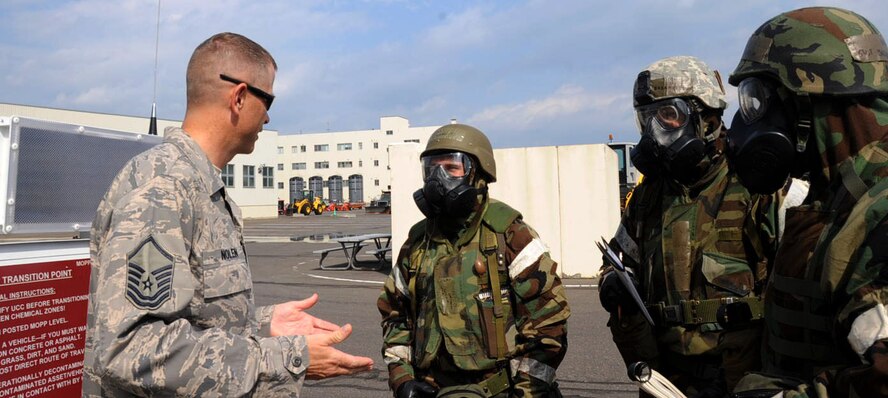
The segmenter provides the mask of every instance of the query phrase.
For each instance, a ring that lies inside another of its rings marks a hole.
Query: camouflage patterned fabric
[[[755,31],[748,42],[739,64],[728,80],[733,86],[749,76],[767,74],[779,79],[786,87],[798,93],[839,95],[843,96],[866,95],[888,92],[888,76],[885,72],[885,64],[888,59],[888,47],[878,30],[867,20],[852,12],[837,8],[814,7],[799,9],[781,14],[762,25]]]
[[[774,78],[793,91],[809,94],[813,109],[813,133],[808,145],[811,162],[805,169],[811,172],[811,193],[804,204],[787,212],[786,230],[766,293],[766,332],[764,336],[764,374],[753,374],[744,378],[734,392],[771,388],[784,391],[786,397],[888,397],[888,281],[888,179],[888,87],[888,56],[882,36],[868,21],[853,12],[832,8],[807,8],[781,14],[762,26],[749,41],[746,53],[730,82],[739,83],[744,77],[765,75]]]
[[[498,201],[482,202],[481,217],[470,217],[469,227],[461,231],[452,244],[431,221],[425,220],[414,226],[393,267],[378,301],[384,336],[383,354],[389,369],[389,382],[393,391],[410,379],[430,380],[440,387],[479,382],[487,379],[501,367],[510,368],[514,394],[530,397],[546,397],[567,349],[566,322],[570,312],[555,263],[534,230],[522,221],[519,213]],[[479,241],[484,229],[495,231],[501,244],[491,256],[503,254],[499,275],[506,318],[507,363],[498,363],[492,352],[496,337],[492,330],[488,261]]]
[[[725,159],[719,156],[706,176],[693,186],[685,187],[667,178],[647,178],[638,186],[610,245],[621,253],[625,265],[633,269],[640,284],[639,292],[648,305],[690,305],[695,301],[759,296],[776,248],[778,196],[750,195],[728,169]],[[627,364],[641,360],[648,362],[685,392],[692,393],[708,386],[719,378],[720,368],[728,387],[732,387],[744,373],[759,367],[760,323],[755,322],[726,329],[714,322],[693,323],[669,321],[652,309],[657,326],[652,330],[640,314],[622,315],[612,314],[608,324],[613,332],[613,339]]]
[[[714,109],[724,109],[728,106],[724,99],[724,90],[720,75],[699,59],[691,56],[673,56],[655,62],[647,67],[644,72],[650,72],[650,82],[649,87],[638,87],[636,79],[635,95],[636,101],[635,106],[639,105],[637,101],[640,91],[650,96],[650,100],[658,100],[682,97],[686,98],[691,97],[697,98],[707,106]]]
[[[182,129],[167,129],[164,143],[132,159],[115,178],[99,207],[92,231],[91,254],[92,266],[84,374],[84,396],[97,397],[168,396],[298,396],[309,360],[304,338],[300,336],[268,337],[272,307],[254,308],[251,276],[242,239],[242,222],[239,207],[226,196],[220,175],[197,144]]]

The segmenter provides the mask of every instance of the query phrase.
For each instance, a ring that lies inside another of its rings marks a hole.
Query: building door
[[[348,177],[349,195],[349,202],[363,202],[363,179],[362,175],[352,175]]]
[[[338,203],[342,203],[343,199],[342,186],[342,177],[337,175],[329,177],[328,182],[329,197],[332,202]]]
[[[323,181],[322,177],[318,176],[314,176],[309,179],[309,190],[313,192],[311,192],[312,199],[316,196],[323,198]]]
[[[289,180],[289,196],[290,200],[289,203],[293,203],[302,199],[303,197],[304,183],[304,179],[301,177],[294,177]]]

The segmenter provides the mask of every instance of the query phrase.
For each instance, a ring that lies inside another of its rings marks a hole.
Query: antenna
[[[157,135],[156,103],[157,79],[158,52],[159,46],[159,36],[160,14],[160,8],[161,0],[157,0],[157,9],[156,30],[155,53],[154,72],[154,76],[152,104],[152,108],[148,134],[151,135]]]

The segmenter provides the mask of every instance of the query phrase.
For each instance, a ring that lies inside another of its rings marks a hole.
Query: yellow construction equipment
[[[313,196],[312,191],[303,191],[303,199],[294,202],[293,206],[294,212],[305,215],[309,215],[313,213],[320,216],[325,210],[327,206],[319,196]],[[312,196],[313,200],[309,200]]]

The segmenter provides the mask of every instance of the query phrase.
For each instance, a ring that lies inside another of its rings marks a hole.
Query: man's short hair
[[[236,33],[225,32],[214,35],[203,42],[195,49],[189,62],[186,74],[187,100],[189,105],[200,103],[204,100],[210,91],[207,87],[214,87],[219,79],[219,74],[226,74],[239,77],[248,81],[253,84],[260,80],[268,77],[267,72],[270,66],[276,71],[278,66],[270,53],[259,44],[244,36]]]

